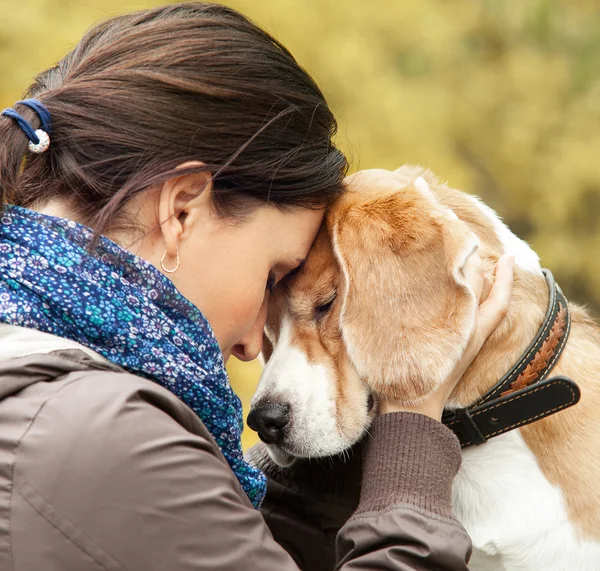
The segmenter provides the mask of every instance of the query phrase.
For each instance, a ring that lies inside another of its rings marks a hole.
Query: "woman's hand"
[[[500,258],[495,269],[495,280],[492,286],[485,278],[482,271],[482,262],[478,255],[473,255],[469,261],[465,269],[466,276],[480,302],[477,312],[476,322],[466,349],[463,356],[450,376],[435,392],[430,394],[420,403],[414,406],[402,405],[383,399],[379,400],[379,409],[382,414],[401,411],[421,413],[439,421],[448,398],[464,373],[478,354],[485,341],[501,322],[507,313],[511,299],[513,280],[514,257],[505,255]]]

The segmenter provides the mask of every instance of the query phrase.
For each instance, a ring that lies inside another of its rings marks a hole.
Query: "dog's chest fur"
[[[472,538],[474,553],[469,567],[475,571],[600,571],[600,544],[580,539],[569,521],[561,491],[552,485],[545,477],[539,467],[536,458],[526,446],[518,430],[516,430],[491,440],[483,446],[466,449],[463,453],[463,463],[454,483],[453,500],[455,514]]]

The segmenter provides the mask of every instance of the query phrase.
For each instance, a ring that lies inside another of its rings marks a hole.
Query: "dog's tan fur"
[[[267,330],[272,341],[276,341],[281,315],[285,308],[291,315],[296,341],[311,361],[327,365],[335,373],[339,429],[354,433],[358,427],[352,425],[353,408],[364,405],[364,384],[371,390],[403,402],[415,402],[437,387],[462,355],[475,311],[474,297],[461,278],[461,268],[472,248],[471,233],[479,237],[479,252],[489,277],[504,248],[491,221],[470,197],[439,182],[430,172],[414,167],[404,167],[393,173],[385,171],[366,171],[348,178],[349,192],[333,206],[302,271],[276,295],[270,311]],[[572,331],[564,353],[555,366],[554,373],[567,375],[579,384],[583,397],[577,406],[520,429],[523,438],[536,457],[546,478],[563,492],[570,519],[583,537],[600,539],[600,494],[590,492],[600,472],[600,330],[583,309],[571,303]],[[516,267],[513,298],[507,318],[492,335],[455,390],[449,403],[455,406],[473,403],[506,373],[535,336],[546,312],[547,290],[544,277]],[[316,307],[327,301],[336,290],[339,295],[330,312],[317,318]],[[420,175],[428,182],[432,195],[419,191],[414,182]]]

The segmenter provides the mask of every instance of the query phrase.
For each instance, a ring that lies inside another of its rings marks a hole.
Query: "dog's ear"
[[[270,358],[273,352],[273,345],[265,332],[263,332],[262,349],[260,355],[260,361],[263,368]]]
[[[327,222],[335,255],[343,273],[345,286],[342,295],[340,326],[348,354],[358,373],[372,390],[398,402],[415,403],[431,392],[447,378],[464,352],[473,323],[477,302],[462,273],[466,261],[477,248],[477,239],[454,214],[439,203],[423,178],[418,178],[406,187],[383,190],[379,179],[377,192],[347,192],[329,212]],[[357,186],[364,188],[368,185],[368,179]]]

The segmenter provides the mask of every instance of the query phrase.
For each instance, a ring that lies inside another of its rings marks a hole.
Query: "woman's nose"
[[[265,325],[267,313],[267,301],[265,300],[261,309],[253,326],[246,334],[232,349],[232,354],[241,361],[251,361],[258,357],[262,349],[263,337],[263,333]]]

